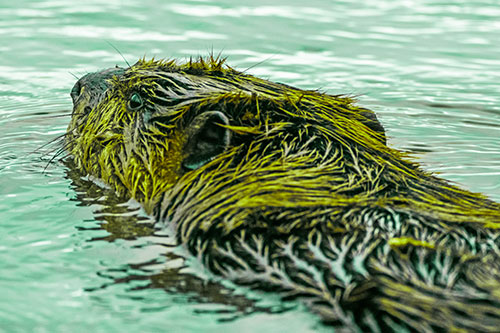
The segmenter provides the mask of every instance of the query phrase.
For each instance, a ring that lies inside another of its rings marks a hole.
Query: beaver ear
[[[202,166],[210,161],[223,152],[230,143],[231,135],[230,130],[222,126],[229,125],[229,121],[226,115],[219,111],[207,111],[197,116],[190,124],[187,131],[187,142],[184,149],[186,156],[182,164],[182,166],[188,170],[194,170]]]

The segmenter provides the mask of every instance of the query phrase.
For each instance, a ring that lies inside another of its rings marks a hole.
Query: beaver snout
[[[85,75],[76,82],[71,91],[70,95],[72,100],[75,107],[83,93],[87,94],[90,98],[89,102],[92,104],[92,102],[98,102],[91,99],[96,98],[102,95],[108,89],[110,85],[109,80],[113,77],[122,75],[125,71],[124,69],[119,67],[109,69],[105,70],[99,72],[91,73]]]

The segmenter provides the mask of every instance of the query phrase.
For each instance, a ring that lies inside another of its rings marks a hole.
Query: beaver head
[[[118,67],[86,75],[77,82],[71,93],[74,104],[73,117],[68,129],[67,141],[70,152],[80,168],[115,188],[119,194],[134,196],[150,212],[157,202],[159,194],[163,193],[181,177],[209,163],[214,166],[230,162],[237,165],[237,160],[252,153],[256,158],[277,159],[276,151],[289,154],[294,150],[305,150],[310,147],[326,161],[336,154],[336,145],[345,145],[360,151],[369,150],[373,156],[389,151],[385,145],[384,129],[373,112],[354,106],[349,97],[333,96],[314,91],[304,91],[282,84],[274,83],[235,71],[220,60],[211,59],[179,65],[174,61],[140,61],[125,70]]]

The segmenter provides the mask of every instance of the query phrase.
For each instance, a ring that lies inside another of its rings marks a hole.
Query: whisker
[[[130,68],[131,66],[128,61],[127,61],[123,55],[113,44],[108,41],[105,42],[108,43],[111,47],[115,49],[125,62],[128,66]]]
[[[66,152],[65,147],[61,147],[57,152],[47,163],[43,170],[44,173],[48,167],[57,157]],[[66,157],[68,157],[66,156],[70,154],[69,153],[65,156]]]
[[[71,72],[68,73],[70,74],[77,80],[79,80],[79,77],[73,73]]]
[[[47,146],[58,142],[55,142],[61,140],[68,134],[67,132],[63,134],[58,136],[55,138],[44,144],[33,151],[28,153],[28,155],[36,153]]]
[[[72,115],[72,113],[68,113],[68,114],[57,115],[42,117],[39,118],[43,119],[47,119],[56,118],[63,117],[67,117]]]
[[[246,73],[249,70],[255,67],[264,63],[265,62],[266,62],[276,56],[274,55],[272,55],[267,58],[255,64],[254,64],[242,71],[242,73]]]
[[[42,154],[41,157],[42,159],[45,156],[51,155],[53,153],[60,150],[60,149],[64,149],[64,147],[59,147],[61,146],[57,147],[53,149]]]

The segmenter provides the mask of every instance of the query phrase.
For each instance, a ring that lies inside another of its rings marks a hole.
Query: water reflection
[[[187,57],[206,53],[208,49],[224,50],[230,65],[243,70],[265,60],[247,72],[307,89],[321,88],[325,92],[361,95],[360,105],[374,109],[388,131],[391,146],[413,152],[426,169],[442,172],[442,177],[462,183],[472,190],[486,193],[500,202],[500,114],[499,5],[493,0],[461,1],[432,0],[426,1],[346,0],[327,3],[319,0],[301,1],[277,0],[272,3],[257,0],[245,5],[227,0],[217,1],[208,0],[164,2],[127,0],[93,0],[80,4],[60,0],[20,1],[3,1],[0,11],[1,62],[0,69],[0,206],[2,241],[2,283],[11,280],[0,289],[4,305],[0,307],[0,327],[14,322],[25,332],[44,326],[48,331],[68,331],[68,318],[82,327],[110,327],[110,331],[133,327],[144,328],[149,319],[163,328],[166,322],[190,321],[192,331],[204,331],[211,316],[198,319],[188,315],[192,307],[177,303],[178,311],[135,317],[135,309],[156,302],[152,290],[161,292],[158,308],[170,299],[163,294],[191,297],[190,304],[196,304],[196,297],[207,300],[219,291],[222,299],[229,303],[239,292],[210,285],[203,289],[203,282],[187,269],[184,257],[174,259],[176,246],[135,206],[99,189],[90,189],[91,184],[74,186],[78,193],[77,208],[67,198],[76,195],[68,188],[61,165],[46,165],[51,157],[28,154],[65,130],[68,119],[46,117],[70,108],[69,90],[76,80],[70,73],[78,75],[116,65],[125,66],[121,56],[105,42],[114,44],[132,64],[138,57]],[[290,311],[283,317],[288,330],[302,332],[313,324],[303,324],[297,311]],[[245,313],[244,307],[257,312],[250,301],[254,299],[246,291],[236,314]],[[124,302],[119,288],[127,288],[126,297],[137,297],[143,287],[144,302]],[[69,294],[82,305],[79,309],[65,307]],[[126,263],[128,251],[138,251],[133,263]],[[29,245],[52,240],[50,249]],[[94,288],[88,301],[84,287]],[[112,261],[113,251],[119,252],[119,259]],[[185,289],[176,279],[188,281]],[[263,322],[255,328],[262,331]]]
[[[95,207],[95,220],[87,221],[89,227],[83,226],[77,228],[82,232],[95,231],[101,229],[107,231],[106,235],[88,238],[88,242],[107,242],[145,240],[131,247],[139,251],[147,251],[153,248],[158,253],[158,257],[137,263],[112,264],[96,273],[107,281],[96,287],[88,287],[84,290],[91,293],[108,288],[114,288],[120,285],[126,285],[127,296],[133,299],[143,300],[139,297],[133,295],[147,289],[160,289],[172,295],[185,295],[188,301],[197,304],[216,304],[223,305],[223,309],[209,310],[195,310],[199,313],[217,313],[219,321],[231,321],[255,313],[279,314],[297,308],[297,302],[274,302],[263,306],[258,294],[247,295],[244,288],[228,286],[219,281],[197,276],[189,263],[193,258],[178,253],[183,251],[176,242],[175,237],[149,217],[144,214],[138,204],[131,201],[127,198],[118,196],[114,191],[100,186],[82,175],[69,158],[63,162],[67,168],[66,175],[71,181],[71,185],[76,193],[76,197],[72,200],[77,201],[79,206],[86,206]]]

